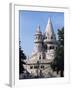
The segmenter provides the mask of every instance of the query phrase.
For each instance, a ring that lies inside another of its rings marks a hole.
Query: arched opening
[[[30,69],[33,69],[33,66],[30,66]]]
[[[40,54],[39,59],[41,59],[41,55]]]
[[[47,36],[44,38],[47,39]]]
[[[42,68],[44,68],[43,64],[41,67]]]
[[[53,36],[51,36],[51,39],[53,39]]]
[[[54,49],[54,46],[50,46],[49,49]]]
[[[45,53],[44,52],[42,56],[44,57],[41,58],[45,59]]]

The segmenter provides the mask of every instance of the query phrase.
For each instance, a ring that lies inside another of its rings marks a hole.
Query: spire
[[[40,30],[40,26],[39,23],[36,29],[34,42],[37,43],[41,43],[42,41],[42,32]]]
[[[40,29],[40,25],[38,24],[36,28],[36,33],[41,33]]]
[[[45,35],[49,38],[53,37],[54,40],[55,38],[55,36],[52,23],[51,18],[49,18],[48,21],[45,31]]]
[[[52,34],[54,34],[53,26],[52,25],[51,18],[49,18],[48,21],[45,31],[45,33]]]

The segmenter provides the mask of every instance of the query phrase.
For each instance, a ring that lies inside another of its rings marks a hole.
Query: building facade
[[[31,57],[27,58],[26,63],[25,65],[24,63],[24,67],[30,74],[31,75],[34,77],[47,77],[45,78],[55,76],[56,74],[54,76],[54,74],[50,66],[50,64],[54,59],[55,55],[55,51],[57,47],[56,40],[56,36],[54,32],[52,23],[50,18],[49,17],[48,22],[46,26],[45,31],[42,35],[41,29],[40,31],[40,26],[38,25],[35,32],[34,39],[35,46],[34,47]]]

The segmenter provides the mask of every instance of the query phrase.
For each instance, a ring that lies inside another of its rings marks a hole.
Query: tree
[[[20,43],[19,41],[19,72],[20,74],[23,73],[24,69],[23,64],[25,64],[24,60],[26,59],[26,56],[21,48]]]
[[[60,30],[59,28],[58,31],[58,39],[57,43],[58,45],[56,51],[54,60],[51,64],[52,69],[56,71],[58,74],[60,71],[60,76],[63,77],[64,76],[63,71],[64,73],[64,27]]]

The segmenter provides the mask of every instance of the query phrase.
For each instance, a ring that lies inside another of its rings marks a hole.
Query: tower
[[[48,22],[46,26],[45,33],[44,43],[47,45],[46,56],[47,59],[53,60],[55,55],[53,54],[55,54],[56,44],[56,40],[55,33],[54,32],[52,23],[50,18],[49,17]]]
[[[36,49],[37,52],[41,52],[42,50],[42,32],[40,30],[40,26],[38,25],[36,29],[34,41]]]
[[[41,59],[42,57],[42,41],[43,43],[42,32],[40,30],[40,26],[38,25],[36,29],[35,36],[34,34],[35,38],[34,37],[35,49],[37,50],[35,50],[38,55],[38,59]]]

